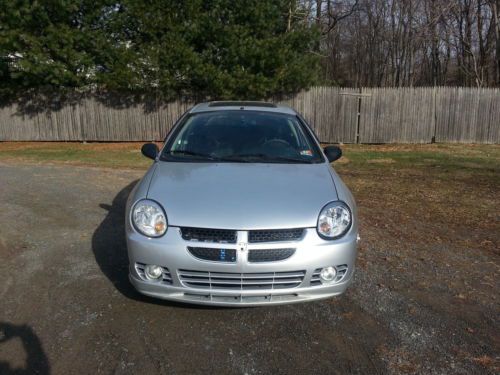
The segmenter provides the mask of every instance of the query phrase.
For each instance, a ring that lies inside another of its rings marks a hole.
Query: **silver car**
[[[130,267],[130,281],[138,291],[149,296],[187,303],[233,306],[271,305],[315,300],[342,294],[351,282],[355,265],[358,225],[355,202],[350,192],[329,163],[342,156],[339,147],[331,146],[321,149],[319,141],[301,116],[289,107],[259,102],[211,102],[196,105],[179,119],[167,137],[161,151],[152,142],[143,146],[142,153],[155,161],[128,197],[126,215],[126,234]]]

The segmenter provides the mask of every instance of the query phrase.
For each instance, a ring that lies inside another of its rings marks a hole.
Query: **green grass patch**
[[[116,168],[138,168],[143,169],[150,165],[152,161],[142,156],[140,150],[142,143],[112,144],[96,143],[92,144],[70,143],[33,143],[0,143],[0,160],[7,161],[16,160],[40,163],[54,163]]]
[[[416,171],[423,173],[432,173],[437,172],[445,177],[449,174],[462,174],[480,175],[500,179],[500,145],[464,145],[434,144],[432,145],[343,145],[343,158],[333,164],[340,173],[349,171],[392,172],[399,170]],[[152,162],[143,156],[140,151],[142,143],[86,143],[12,142],[2,142],[0,146],[0,161],[27,161],[39,163],[56,163],[93,166],[100,167],[144,169]]]
[[[500,146],[496,145],[347,145],[342,147],[344,157],[334,164],[335,168],[341,172],[349,170],[385,170],[389,171],[402,170],[411,170],[429,173],[437,172],[445,177],[450,174],[463,174],[480,175],[498,180],[500,176]]]

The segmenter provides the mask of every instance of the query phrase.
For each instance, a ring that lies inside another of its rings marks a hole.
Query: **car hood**
[[[149,187],[148,197],[162,204],[166,211],[169,225],[178,226],[240,230],[315,227],[320,210],[327,203],[337,199],[335,187],[327,164],[272,164],[250,163],[189,163],[159,162]]]

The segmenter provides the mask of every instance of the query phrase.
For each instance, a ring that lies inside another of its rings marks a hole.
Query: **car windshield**
[[[317,163],[323,160],[318,151],[317,147],[304,127],[295,116],[268,112],[258,112],[238,110],[228,110],[193,114],[189,116],[171,138],[163,151],[162,160],[181,161],[249,162],[268,163]]]

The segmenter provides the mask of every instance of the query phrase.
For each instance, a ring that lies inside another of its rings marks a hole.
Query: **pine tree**
[[[3,11],[0,15],[0,94],[11,97],[31,91],[92,90],[141,94],[153,94],[168,99],[183,96],[202,98],[220,98],[255,99],[268,97],[277,94],[294,92],[315,83],[318,59],[311,52],[319,37],[313,28],[305,22],[288,18],[292,0],[206,0],[173,1],[169,0],[124,0],[120,1],[96,0],[40,0],[36,2],[25,0],[0,0]]]

